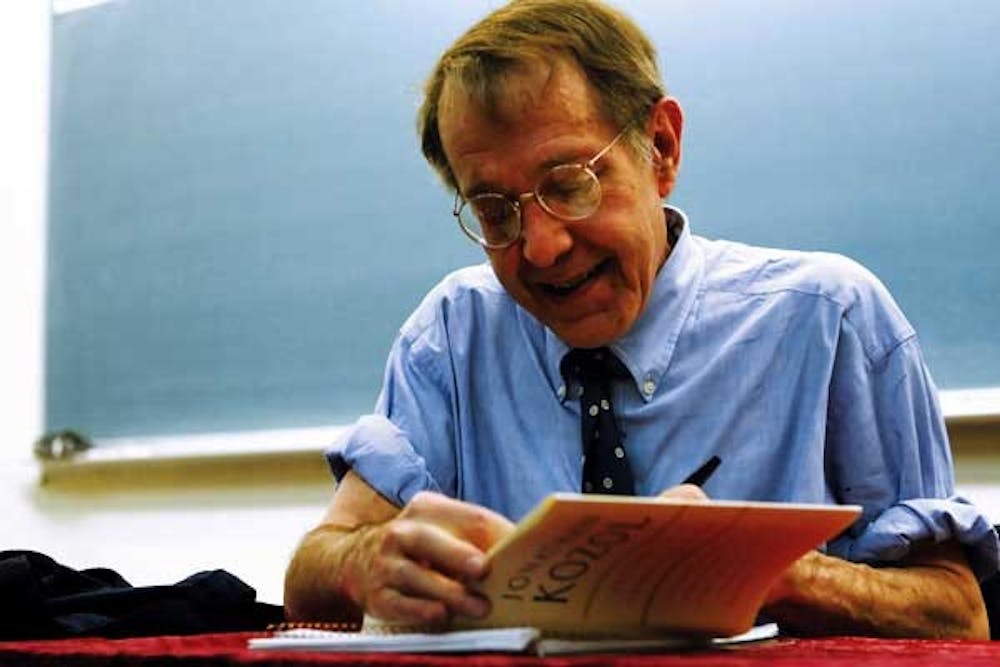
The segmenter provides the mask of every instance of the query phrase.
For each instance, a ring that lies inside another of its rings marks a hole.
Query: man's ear
[[[663,97],[654,105],[650,113],[648,132],[652,139],[654,151],[653,157],[660,198],[666,198],[673,189],[679,168],[681,153],[681,137],[683,125],[683,112],[677,100],[671,97]]]

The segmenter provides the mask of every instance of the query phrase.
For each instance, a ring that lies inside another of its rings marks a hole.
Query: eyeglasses
[[[488,249],[500,249],[510,246],[520,238],[523,226],[521,200],[532,196],[548,214],[565,221],[578,221],[591,216],[600,206],[602,195],[601,184],[593,169],[596,164],[626,133],[626,127],[611,142],[585,163],[557,165],[548,170],[536,185],[533,191],[524,193],[514,198],[498,193],[484,193],[475,195],[466,200],[457,191],[453,212],[463,232],[473,240]]]

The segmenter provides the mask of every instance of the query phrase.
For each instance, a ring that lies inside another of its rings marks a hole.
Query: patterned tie
[[[612,380],[617,377],[627,377],[627,370],[607,347],[591,349],[573,349],[562,359],[561,370],[564,378],[576,378],[583,389],[580,397],[583,456],[583,492],[625,495],[634,495],[634,483],[632,474],[621,439],[611,400]]]

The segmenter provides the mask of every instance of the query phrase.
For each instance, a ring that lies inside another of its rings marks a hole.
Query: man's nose
[[[553,265],[572,247],[573,239],[564,221],[553,216],[542,207],[534,196],[523,198],[521,202],[522,228],[522,255],[525,260],[536,266],[545,268]]]

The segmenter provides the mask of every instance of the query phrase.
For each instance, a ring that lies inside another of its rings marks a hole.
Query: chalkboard
[[[55,16],[53,30],[46,366],[46,426],[104,437],[297,427],[341,423],[371,409],[397,327],[431,285],[452,268],[484,260],[481,253],[461,235],[450,214],[451,199],[420,158],[414,119],[423,80],[446,45],[496,1],[124,0]],[[1000,45],[1000,4],[991,0],[804,3],[799,0],[619,3],[658,44],[667,85],[687,111],[680,184],[672,201],[686,210],[697,233],[770,245],[843,252],[865,263],[885,281],[916,326],[937,384],[948,388],[1000,385],[1000,276],[994,251],[1000,242]]]

